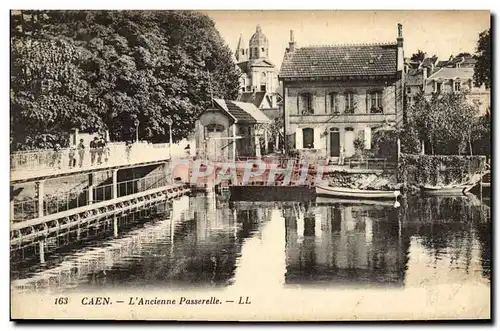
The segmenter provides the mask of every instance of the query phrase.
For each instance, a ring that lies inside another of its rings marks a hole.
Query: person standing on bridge
[[[59,169],[61,169],[61,165],[62,159],[61,161],[62,156],[60,144],[55,144],[54,150],[53,153],[53,165]]]
[[[103,160],[105,145],[104,137],[100,136],[96,143],[97,147],[97,164],[100,165],[102,164]]]
[[[84,140],[82,139],[80,139],[80,141],[77,147],[79,158],[79,166],[80,168],[84,165],[83,164],[85,149]]]
[[[76,166],[76,151],[75,146],[71,146],[68,154],[69,162],[69,168],[71,169]]]
[[[90,143],[90,151],[91,161],[91,165],[94,166],[96,157],[97,150],[98,146],[97,147],[98,137],[94,137],[94,138]]]

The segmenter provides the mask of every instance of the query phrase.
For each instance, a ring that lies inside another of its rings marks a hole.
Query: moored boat
[[[339,187],[324,186],[316,185],[315,190],[317,195],[325,196],[340,197],[351,198],[374,199],[393,199],[400,195],[400,191],[369,190],[359,189],[355,189]]]
[[[325,196],[317,196],[315,200],[316,205],[332,205],[336,204],[349,205],[367,205],[371,206],[390,207],[394,207],[394,202],[386,199],[380,200],[373,199],[353,198],[341,198]]]
[[[474,185],[452,185],[440,186],[424,185],[422,188],[425,193],[425,194],[432,195],[462,195],[468,192]]]

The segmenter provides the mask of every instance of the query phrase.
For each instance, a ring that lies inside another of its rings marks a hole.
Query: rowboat
[[[387,199],[382,200],[368,199],[360,199],[358,198],[354,199],[329,197],[325,196],[317,196],[315,201],[316,205],[332,205],[336,204],[349,205],[364,205],[386,207],[394,207],[394,202],[386,200]]]
[[[422,188],[425,193],[425,194],[432,195],[462,195],[468,192],[475,185],[456,185],[438,186],[424,185]]]
[[[339,187],[324,186],[316,185],[315,190],[317,195],[342,197],[351,198],[376,199],[393,199],[400,195],[400,191],[367,190],[359,189],[355,189]]]

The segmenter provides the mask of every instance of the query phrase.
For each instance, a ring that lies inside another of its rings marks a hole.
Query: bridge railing
[[[106,149],[100,150],[90,150],[88,145],[81,156],[78,150],[71,151],[70,147],[58,151],[50,150],[22,151],[11,153],[10,160],[11,172],[20,171],[39,171],[82,168],[90,168],[105,165],[111,166],[146,162],[170,158],[170,147],[168,143],[164,144],[134,143],[127,148],[124,143],[109,143]],[[182,148],[174,144],[172,148],[173,157],[182,157],[184,152]]]

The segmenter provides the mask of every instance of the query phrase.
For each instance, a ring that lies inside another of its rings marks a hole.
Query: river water
[[[491,214],[488,200],[480,201],[476,196],[448,197],[412,197],[402,200],[400,208],[394,208],[393,203],[350,201],[320,198],[292,201],[231,201],[226,197],[201,194],[163,203],[147,210],[118,219],[118,233],[114,233],[112,220],[100,224],[98,228],[84,228],[49,239],[44,244],[44,263],[40,263],[38,245],[11,250],[11,278],[13,291],[52,293],[97,290],[197,290],[212,293],[236,286],[247,289],[264,288],[268,291],[319,289],[325,291],[366,289],[372,291],[402,290],[413,288],[428,288],[458,284],[483,290],[489,293],[491,272]]]

